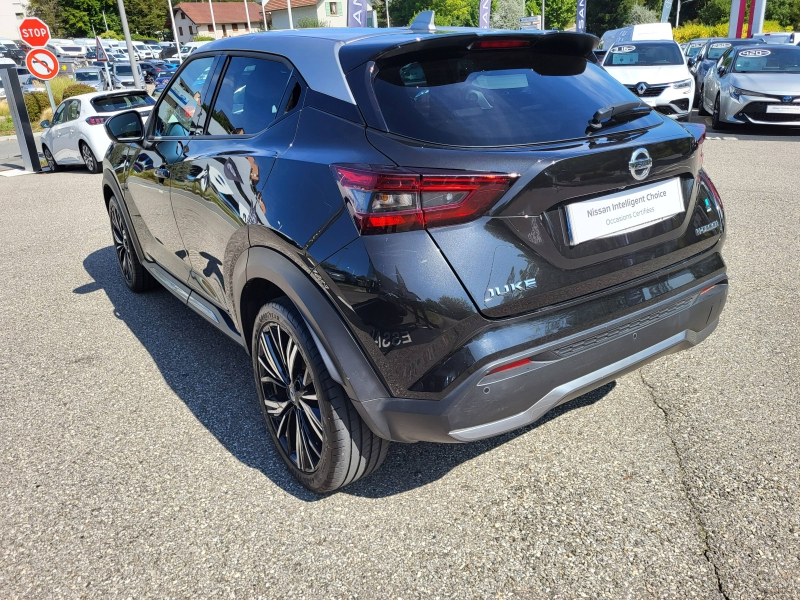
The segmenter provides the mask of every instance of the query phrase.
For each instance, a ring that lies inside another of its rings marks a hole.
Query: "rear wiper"
[[[650,106],[639,101],[629,101],[609,105],[596,111],[587,129],[587,133],[599,130],[610,125],[631,121],[647,115],[652,111]]]

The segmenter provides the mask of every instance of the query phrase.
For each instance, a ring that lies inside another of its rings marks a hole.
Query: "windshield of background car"
[[[119,76],[132,76],[132,69],[130,65],[115,65],[114,70],[115,74]]]
[[[707,54],[705,58],[709,60],[716,60],[722,56],[728,48],[732,47],[732,43],[728,42],[715,42],[710,44]]]
[[[703,47],[705,45],[701,43],[699,44],[690,44],[687,49],[686,56],[693,57],[697,55]]]
[[[605,57],[604,66],[620,67],[633,66],[655,66],[678,65],[684,64],[684,59],[677,44],[658,44],[642,42],[631,42],[613,46]]]
[[[100,113],[107,112],[112,112],[154,105],[156,101],[145,93],[132,93],[130,94],[118,94],[110,96],[103,96],[95,98],[90,101],[95,110]]]
[[[77,82],[96,82],[100,81],[100,74],[97,72],[76,72],[75,77]]]
[[[431,50],[405,54],[378,62],[379,70],[374,81],[374,92],[389,131],[402,136],[438,144],[471,147],[522,145],[585,137],[588,122],[597,110],[610,104],[632,100],[631,94],[604,70],[581,57],[542,54],[528,50],[469,50],[459,48]],[[634,121],[632,127],[651,125],[655,122],[648,116]]]
[[[81,52],[83,48],[76,46],[60,46],[61,50],[68,52]]]
[[[748,48],[740,50],[736,56],[733,69],[735,72],[746,73],[800,73],[800,48],[796,47],[772,47],[768,49],[756,48]]]

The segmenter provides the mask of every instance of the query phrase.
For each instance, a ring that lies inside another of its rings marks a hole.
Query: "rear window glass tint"
[[[380,63],[374,87],[376,97],[389,131],[400,135],[437,144],[476,147],[520,145],[585,137],[588,122],[597,110],[613,103],[633,100],[632,94],[601,68],[582,58],[540,54],[529,50],[473,51],[457,49],[444,56],[442,51],[407,54]],[[655,123],[659,119],[651,115],[626,126],[631,128]]]
[[[95,98],[91,100],[91,104],[97,112],[112,112],[147,106],[155,104],[155,100],[146,94],[128,94],[126,95],[118,95]]]

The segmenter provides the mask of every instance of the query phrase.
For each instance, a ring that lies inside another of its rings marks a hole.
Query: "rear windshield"
[[[631,94],[604,70],[582,58],[542,54],[528,50],[439,50],[402,55],[379,63],[379,71],[374,81],[374,92],[389,131],[407,137],[438,144],[476,147],[521,145],[585,137],[588,122],[597,110],[613,103],[632,100]],[[649,116],[634,121],[636,126],[653,124]]]
[[[767,73],[800,73],[800,48],[794,47],[783,48],[778,47],[768,49],[756,48],[739,50],[734,65],[734,71],[748,73],[762,72]]]
[[[91,81],[100,81],[100,76],[98,72],[76,72],[75,75],[76,81],[80,82]]]
[[[683,56],[678,45],[674,43],[669,44],[636,42],[617,45],[611,48],[604,61],[605,66],[621,67],[630,66],[659,66],[684,64]]]
[[[134,108],[138,108],[155,104],[155,100],[146,94],[126,94],[122,95],[117,95],[100,97],[92,99],[91,103],[97,112],[112,112]]]
[[[72,52],[78,52],[82,51],[82,48],[77,46],[62,46],[60,47],[63,51]]]

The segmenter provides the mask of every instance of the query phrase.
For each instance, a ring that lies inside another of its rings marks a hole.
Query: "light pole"
[[[175,23],[174,14],[171,0],[168,0],[171,22],[173,31],[173,35],[176,45],[177,54],[179,62],[179,64],[182,63],[182,58],[180,50],[180,41],[178,37],[177,30]]]
[[[247,21],[247,32],[250,33],[251,31],[251,24],[249,16],[249,13],[248,0],[244,0],[244,4],[246,17]]]
[[[213,4],[212,0],[209,0],[210,11],[211,17],[212,22],[213,34],[214,39],[217,39],[217,33],[214,14]]]
[[[138,62],[137,62],[134,48],[132,44],[130,33],[125,10],[123,0],[118,0],[118,6],[120,17],[129,57],[130,64],[134,81],[134,84],[137,89],[142,89],[142,82],[139,76]]]
[[[681,0],[678,0],[678,3],[676,13],[675,28],[677,29],[679,25],[679,21],[681,5]],[[685,0],[684,4],[685,3],[689,3],[695,0]]]

